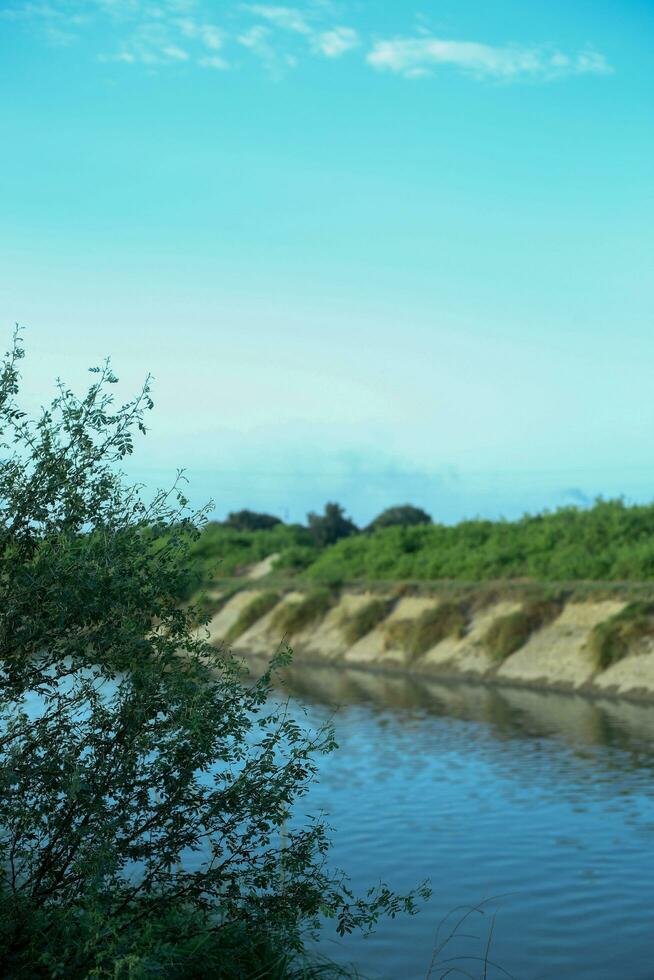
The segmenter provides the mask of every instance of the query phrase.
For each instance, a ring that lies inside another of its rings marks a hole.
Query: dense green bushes
[[[646,580],[654,578],[654,505],[628,507],[620,501],[600,501],[588,510],[568,508],[515,521],[466,521],[454,526],[443,525],[387,528],[368,535],[357,535],[324,550],[307,570],[307,575],[315,581],[328,581],[339,575],[346,581],[367,581],[404,579],[477,581],[512,578],[529,578],[544,581],[599,580]]]
[[[284,554],[302,549],[314,558],[318,555],[308,530],[299,525],[288,525],[278,524],[268,530],[240,531],[216,522],[208,524],[199,538],[192,546],[191,555],[198,583],[206,584],[211,578],[230,578],[245,566],[263,559],[274,553]]]
[[[654,505],[626,506],[621,500],[599,501],[586,511],[571,507],[514,521],[465,521],[453,526],[437,525],[392,526],[365,533],[352,533],[333,544],[320,545],[309,529],[300,525],[279,525],[264,531],[237,531],[219,524],[210,524],[193,547],[197,582],[206,582],[210,575],[223,579],[234,575],[238,569],[276,552],[280,556],[275,568],[280,575],[303,577],[326,586],[355,582],[406,580],[449,580],[473,582],[501,579],[526,579],[561,582],[578,580],[643,581],[654,580]]]

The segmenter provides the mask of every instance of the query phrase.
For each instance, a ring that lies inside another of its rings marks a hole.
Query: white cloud
[[[212,24],[199,23],[190,18],[184,18],[177,21],[177,25],[182,35],[186,38],[193,40],[197,40],[209,49],[216,51],[222,48],[224,43],[224,33],[216,26]]]
[[[162,49],[162,54],[166,57],[174,61],[187,61],[189,56],[186,51],[174,45],[168,45]]]
[[[199,67],[221,70],[226,70],[230,67],[227,61],[219,56],[214,55],[212,56],[207,56],[201,57],[198,61]]]
[[[360,45],[360,41],[357,31],[351,28],[345,27],[336,27],[336,28],[318,33],[314,35],[312,45],[314,49],[329,58],[337,58]]]
[[[280,78],[286,69],[296,67],[297,59],[292,55],[278,51],[271,41],[272,32],[268,27],[261,25],[256,25],[237,37],[238,43],[249,50],[260,59],[273,78]]]
[[[592,50],[583,51],[572,58],[559,51],[549,51],[543,48],[512,45],[501,47],[470,41],[453,41],[430,37],[402,38],[377,42],[367,56],[368,64],[379,70],[386,70],[409,77],[419,77],[442,65],[452,65],[477,78],[495,78],[507,80],[523,77],[550,79],[564,75],[588,73],[607,74],[613,70],[602,54]]]
[[[281,6],[274,6],[254,4],[244,6],[244,9],[258,17],[267,21],[282,29],[296,33],[308,35],[312,33],[312,29],[307,22],[305,14],[296,8],[292,8]]]
[[[237,0],[139,0],[4,0],[0,0],[0,18],[30,26],[51,44],[65,45],[83,39],[101,39],[100,60],[161,67],[185,62],[204,68],[226,69],[248,50],[276,77],[308,55],[334,61],[362,46],[365,40],[354,27],[344,26],[336,19],[342,6],[327,0],[297,0],[297,7],[274,3],[249,3]],[[423,26],[416,35],[378,40],[368,47],[365,59],[370,67],[411,79],[431,75],[446,65],[477,79],[511,80],[528,79],[545,81],[571,75],[606,75],[614,71],[603,54],[589,47],[573,53],[534,44],[492,45],[470,40],[448,40],[433,36]],[[221,19],[211,15],[219,7],[225,14]]]

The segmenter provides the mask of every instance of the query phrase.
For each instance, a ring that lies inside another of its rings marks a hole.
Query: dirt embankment
[[[634,639],[628,651],[608,667],[600,668],[590,642],[595,628],[623,610],[628,603],[620,598],[572,599],[562,603],[554,618],[525,635],[511,652],[498,653],[490,648],[487,636],[493,624],[522,611],[524,604],[517,598],[476,601],[473,595],[466,605],[465,626],[442,636],[436,627],[432,644],[428,633],[438,621],[438,611],[447,601],[441,596],[385,596],[369,592],[346,591],[332,601],[331,609],[286,638],[294,650],[296,666],[308,661],[437,677],[470,677],[484,682],[627,697],[654,701],[654,635]],[[288,592],[282,596],[277,606],[250,625],[230,644],[236,654],[270,656],[284,637],[279,625],[281,608],[304,601],[302,592]],[[240,592],[227,601],[209,625],[212,642],[221,643],[249,604],[262,593],[263,586]],[[351,626],[354,619],[365,620],[365,611],[381,598],[388,606],[374,624],[361,627],[361,635],[353,640]],[[405,640],[413,628],[423,624],[419,640]]]

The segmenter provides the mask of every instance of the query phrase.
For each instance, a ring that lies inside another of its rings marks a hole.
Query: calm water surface
[[[302,810],[325,809],[334,828],[333,864],[346,869],[360,890],[382,878],[401,892],[429,876],[435,894],[418,916],[381,924],[373,937],[340,939],[330,930],[321,947],[335,959],[354,963],[367,977],[411,980],[428,976],[438,923],[456,908],[488,901],[482,912],[474,912],[439,956],[430,976],[443,977],[450,966],[462,971],[446,975],[484,977],[482,958],[492,929],[487,980],[509,974],[521,980],[653,980],[654,968],[654,708],[557,694],[393,678],[336,668],[293,668],[287,679],[287,692],[305,708],[312,727],[333,717],[340,749],[321,763],[321,778]],[[461,912],[451,915],[440,932],[443,939]]]

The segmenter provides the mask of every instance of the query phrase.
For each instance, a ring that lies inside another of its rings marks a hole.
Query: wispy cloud
[[[276,6],[256,4],[252,5],[244,5],[243,9],[252,14],[284,30],[295,33],[307,35],[312,33],[312,29],[307,22],[306,15],[298,9],[281,6]]]
[[[335,28],[317,33],[313,36],[313,46],[314,50],[329,58],[337,58],[360,45],[360,41],[357,31],[352,28],[346,27],[335,27]]]
[[[527,80],[547,81],[567,76],[589,74],[606,75],[614,71],[604,55],[590,47],[572,53],[534,44],[489,45],[481,41],[443,39],[424,32],[412,37],[405,36],[367,41],[358,28],[342,23],[343,8],[325,0],[306,0],[299,6],[259,3],[244,3],[237,0],[222,3],[220,17],[216,17],[216,5],[206,0],[11,0],[5,7],[0,0],[0,18],[35,25],[50,44],[64,45],[87,36],[103,37],[103,50],[96,52],[100,61],[162,68],[175,65],[225,70],[245,64],[250,56],[255,57],[274,78],[297,66],[308,56],[335,61],[357,50],[368,67],[407,78],[427,77],[448,66],[478,80],[500,80],[505,82]]]
[[[254,25],[237,37],[237,42],[259,58],[271,75],[276,78],[281,76],[285,69],[296,67],[297,62],[295,55],[281,51],[271,42],[272,32],[266,25]]]
[[[492,78],[506,80],[514,80],[528,77],[536,79],[554,79],[565,75],[591,73],[608,74],[613,70],[600,52],[588,49],[571,56],[557,50],[548,50],[540,47],[515,45],[493,46],[473,41],[444,40],[436,37],[417,37],[378,41],[368,53],[367,62],[375,69],[388,71],[411,78],[432,74],[435,69],[444,66],[453,66],[478,79]]]

